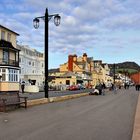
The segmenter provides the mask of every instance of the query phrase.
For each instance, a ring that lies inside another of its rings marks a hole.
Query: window
[[[7,49],[3,49],[3,62],[6,64],[8,64],[9,57],[9,53]]]
[[[1,39],[4,40],[5,40],[5,31],[1,31]]]
[[[0,72],[2,76],[1,80],[4,81],[6,81],[6,69],[2,68],[1,70],[0,68]]]
[[[7,35],[7,41],[10,42],[11,42],[11,34],[9,32]]]
[[[31,65],[31,62],[29,60],[29,65]]]
[[[9,69],[9,81],[12,82],[18,82],[18,70],[13,69]]]
[[[66,80],[66,85],[70,85],[70,80]]]
[[[32,66],[34,66],[34,62],[32,62]]]
[[[0,71],[1,76],[2,76],[0,80],[1,81],[6,81],[6,69],[5,68],[1,68]]]

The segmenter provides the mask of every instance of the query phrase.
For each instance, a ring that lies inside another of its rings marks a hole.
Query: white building
[[[44,57],[43,53],[36,51],[38,50],[33,49],[26,45],[17,45],[17,47],[20,51],[19,58],[19,64],[21,68],[20,73],[20,80],[23,81],[23,80],[25,81],[29,81],[29,79],[33,81],[34,83],[35,81],[35,85],[41,86],[43,84],[44,78]]]

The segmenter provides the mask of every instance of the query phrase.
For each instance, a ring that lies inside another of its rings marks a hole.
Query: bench
[[[2,111],[6,112],[8,108],[9,109],[13,107],[15,108],[16,107],[21,107],[21,105],[24,105],[25,108],[27,108],[27,97],[20,97],[18,92],[13,92],[15,93],[0,93],[0,111]]]

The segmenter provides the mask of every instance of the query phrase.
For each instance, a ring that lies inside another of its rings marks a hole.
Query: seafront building
[[[12,92],[19,91],[19,69],[20,71],[19,62],[19,54],[20,50],[16,48],[17,35],[18,36],[20,35],[14,31],[13,31],[10,29],[1,25],[0,26],[0,92]]]
[[[103,64],[101,60],[93,60],[93,57],[88,57],[86,53],[85,53],[81,56],[77,57],[77,55],[76,54],[68,56],[68,61],[65,63],[60,65],[59,70],[59,71],[51,73],[50,71],[49,76],[52,77],[53,77],[53,79],[50,83],[50,85],[74,85],[81,84],[89,88],[94,87],[99,83],[102,82],[106,83],[111,82],[112,82],[112,77],[108,74],[110,74],[110,70],[108,66],[108,64]]]
[[[20,70],[20,81],[31,82],[33,85],[42,86],[44,81],[44,54],[34,49],[33,49],[26,45],[17,45],[17,47],[20,51],[19,58],[19,64],[21,69]]]
[[[93,58],[91,57],[87,57],[87,55],[85,52],[82,57],[77,57],[76,53],[75,55],[69,55],[68,58],[68,62],[65,63],[60,65],[60,70],[59,68],[61,75],[58,77],[57,75],[56,79],[56,83],[59,83],[61,80],[61,83],[68,85],[72,85],[81,84],[87,85],[85,86],[91,85],[92,78],[93,62]]]
[[[102,63],[102,60],[94,60],[94,66],[93,77],[94,81],[93,79],[94,84],[96,84],[100,82],[104,82],[106,84],[114,82],[113,81],[113,79],[110,75],[110,69],[107,63]]]

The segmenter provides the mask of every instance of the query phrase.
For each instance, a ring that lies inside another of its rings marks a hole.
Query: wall
[[[60,72],[68,71],[68,63],[60,65]]]
[[[12,45],[16,48],[16,35],[12,34],[11,37],[11,41]]]
[[[72,84],[75,83],[75,85],[77,80],[76,77],[71,77],[73,78],[57,78],[54,80],[52,81],[55,81],[55,85],[60,85],[60,83],[66,85],[66,80],[70,80],[70,85],[74,85]]]
[[[15,83],[5,82],[0,82],[0,91],[19,91],[19,83],[13,82]]]
[[[8,59],[15,60],[15,53],[10,51],[10,55],[9,53],[10,58]]]
[[[140,84],[140,72],[138,73],[133,74],[129,77],[137,84]]]

